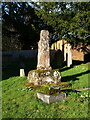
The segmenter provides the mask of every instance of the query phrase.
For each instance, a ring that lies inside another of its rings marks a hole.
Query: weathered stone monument
[[[51,69],[50,64],[50,56],[49,43],[49,32],[46,30],[42,30],[40,34],[40,41],[38,43],[38,60],[37,69]]]
[[[28,80],[29,80],[28,82],[33,84],[35,85],[48,84],[52,84],[52,83],[56,84],[61,82],[61,75],[59,71],[57,70],[52,70],[51,66],[50,65],[50,57],[49,42],[49,32],[46,30],[42,30],[40,34],[40,41],[38,43],[38,54],[37,69],[35,70],[31,70],[28,74]]]

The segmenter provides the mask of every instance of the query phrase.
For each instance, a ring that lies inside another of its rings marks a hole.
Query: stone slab
[[[58,102],[64,100],[66,97],[66,93],[62,93],[57,95],[50,95],[44,94],[40,92],[38,92],[37,95],[38,98],[44,102],[48,104],[55,102]]]

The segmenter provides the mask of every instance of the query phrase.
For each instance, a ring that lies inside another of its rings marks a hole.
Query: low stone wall
[[[22,57],[28,59],[35,57],[37,54],[37,50],[17,50],[13,51],[3,51],[2,54],[3,56],[8,55],[12,55],[12,61],[18,61],[20,57]]]
[[[3,55],[2,56],[2,67],[6,67],[8,65],[12,63],[12,54],[5,54]]]
[[[23,60],[27,60],[25,61],[30,60],[31,60],[31,59],[35,61],[36,60],[37,62],[37,56],[38,52],[37,49],[35,50],[23,50],[9,51],[3,51],[2,54],[2,67],[8,66],[8,65],[13,63],[14,62],[20,61]],[[61,66],[62,61],[61,63],[61,59],[62,55],[58,55],[60,51],[50,50],[50,57],[51,65],[53,62],[57,64],[55,65],[59,65],[60,64]]]

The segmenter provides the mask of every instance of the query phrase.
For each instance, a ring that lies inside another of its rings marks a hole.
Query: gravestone
[[[49,84],[56,84],[61,82],[61,75],[59,71],[60,70],[52,70],[51,66],[50,65],[50,57],[49,42],[49,32],[46,30],[42,30],[40,34],[40,41],[38,43],[38,55],[37,68],[38,69],[29,71],[28,75],[28,79],[29,81],[27,82],[34,84],[34,85]]]
[[[65,43],[64,46],[64,61],[66,61],[67,49],[67,43]]]
[[[25,74],[24,69],[20,69],[20,77],[25,77]]]
[[[71,64],[72,66],[72,54],[70,42],[69,44],[68,42],[64,40],[60,40],[52,44],[51,48],[52,50],[56,50],[56,52],[59,48],[62,52],[63,56],[63,62],[66,61],[67,61],[67,65],[69,68]],[[62,63],[61,62],[61,64],[62,64]]]
[[[67,59],[67,65],[69,68],[72,63],[72,55],[71,50],[71,46],[68,42],[67,49],[68,56]]]

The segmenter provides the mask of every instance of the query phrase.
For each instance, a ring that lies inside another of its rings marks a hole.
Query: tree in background
[[[39,38],[40,30],[43,29],[48,29],[50,33],[50,42],[51,44],[56,41],[62,39],[64,39],[72,43],[72,45],[77,45],[80,43],[81,43],[85,46],[90,43],[89,38],[90,40],[90,2],[72,2],[68,3],[64,2],[42,2],[37,3],[31,2],[33,3],[27,2],[22,3],[17,2],[13,3],[3,3],[2,9],[3,27],[3,41],[7,42],[8,44],[9,39],[4,40],[4,36],[8,36],[9,34],[9,38],[11,37],[12,44],[11,45],[11,46],[15,45],[14,43],[18,44],[18,46],[21,46],[21,49],[30,49],[31,44],[32,45],[36,45]],[[13,32],[12,30],[11,28],[13,28]],[[5,46],[5,44],[2,45]]]
[[[27,3],[20,2],[16,2],[14,3],[3,3],[2,6],[2,36],[3,50],[16,49],[30,49],[31,44],[32,45],[36,45],[38,40],[39,40],[39,35],[40,29],[39,24],[43,23],[42,22],[35,13],[34,10],[34,9],[31,5],[30,3],[30,5]]]
[[[64,39],[70,42],[75,45],[79,45],[77,44],[82,43],[85,44],[83,45],[90,44],[90,40],[89,42],[90,36],[89,38],[90,34],[90,9],[89,5],[90,7],[90,2],[83,2],[79,3],[81,2],[76,3],[78,2],[73,3],[73,2],[68,3],[64,2],[51,2],[53,3],[48,2],[46,3],[39,3],[37,4],[37,8],[35,10],[37,14],[45,23],[46,24],[51,27],[53,28],[51,29],[50,30],[50,31],[53,37],[53,41],[60,39]],[[43,9],[38,9],[41,7]]]

